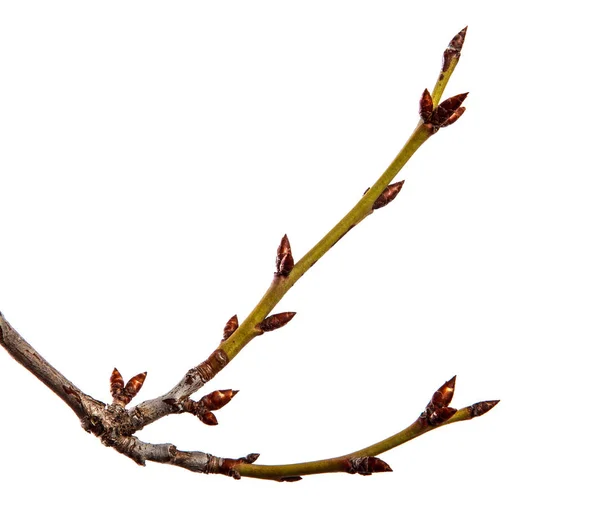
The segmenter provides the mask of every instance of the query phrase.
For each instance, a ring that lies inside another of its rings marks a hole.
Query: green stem
[[[376,200],[417,150],[431,135],[427,128],[420,124],[416,129],[393,161],[371,188],[345,216],[303,257],[297,262],[288,277],[276,276],[267,291],[253,310],[229,339],[222,343],[220,347],[231,361],[248,342],[261,333],[256,329],[256,325],[263,321],[292,286],[341,238],[353,227],[371,213],[373,204]]]

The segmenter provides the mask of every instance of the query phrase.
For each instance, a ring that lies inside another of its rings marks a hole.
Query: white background
[[[396,201],[358,226],[301,280],[277,308],[299,313],[286,328],[253,341],[205,391],[233,387],[241,392],[218,416],[221,425],[209,428],[190,416],[170,416],[140,433],[141,439],[233,457],[260,451],[262,463],[284,463],[340,455],[380,440],[410,424],[440,384],[457,373],[456,406],[499,397],[503,401],[484,418],[443,428],[382,456],[395,472],[375,476],[324,475],[289,484],[200,475],[153,463],[142,469],[83,432],[71,410],[7,355],[0,354],[2,526],[118,527],[307,527],[597,527],[597,374],[599,302],[597,124],[597,20],[581,2],[49,2],[0,3],[0,310],[19,332],[74,383],[97,398],[108,400],[108,375],[116,365],[126,377],[149,371],[140,399],[161,395],[214,349],[230,315],[246,316],[270,283],[278,240],[287,232],[297,260],[358,200],[391,160],[416,125],[419,95],[436,80],[445,46],[458,29],[470,24],[463,56],[445,95],[471,91],[462,120],[430,139],[401,173],[407,182]]]

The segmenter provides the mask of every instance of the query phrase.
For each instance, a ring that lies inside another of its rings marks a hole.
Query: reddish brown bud
[[[285,312],[273,315],[266,318],[260,323],[256,327],[259,331],[264,332],[269,332],[275,330],[284,326],[295,316],[296,312]]]
[[[205,395],[200,401],[205,407],[208,410],[214,411],[220,409],[231,401],[231,399],[239,392],[237,390],[226,389],[228,390],[218,390],[214,391],[209,394]]]
[[[430,93],[427,88],[424,91],[420,100],[420,107],[419,112],[423,122],[428,123],[432,115],[433,109],[433,102],[432,97]]]
[[[121,374],[115,366],[111,375],[110,380],[110,390],[112,398],[116,398],[121,395],[124,388],[124,381]]]
[[[427,419],[431,426],[437,426],[445,422],[451,418],[457,411],[455,408],[445,407],[434,409],[428,416]]]
[[[253,463],[260,457],[260,453],[251,453],[246,456],[238,459],[238,461],[248,464],[252,464]]]
[[[486,413],[496,406],[500,401],[498,400],[487,401],[479,402],[470,406],[469,407],[469,412],[472,418],[480,416]]]
[[[450,125],[456,122],[464,113],[466,109],[465,107],[459,107],[444,123],[439,126],[441,127],[445,127]]]
[[[281,241],[277,251],[276,264],[276,276],[282,276],[287,277],[291,272],[294,266],[294,260],[292,255],[291,248],[287,235],[284,235]]]
[[[453,397],[456,379],[456,375],[450,379],[450,380],[446,382],[434,393],[429,405],[435,408],[439,408],[444,407],[449,405]]]
[[[213,426],[217,425],[218,423],[216,416],[210,411],[206,410],[203,414],[199,415],[198,416],[198,417],[203,423],[208,425]]]
[[[147,372],[143,372],[131,378],[127,383],[124,389],[124,396],[127,400],[127,404],[137,395],[142,387],[147,375]]]
[[[392,468],[385,462],[377,457],[369,456],[364,456],[347,460],[345,464],[347,473],[353,474],[357,473],[361,475],[371,475],[372,473],[385,472],[391,472]]]
[[[467,29],[469,27],[464,27],[458,34],[453,37],[444,53],[443,59],[442,72],[446,72],[449,67],[452,60],[454,59],[459,60],[461,51],[463,46],[466,35]]]
[[[459,109],[469,93],[467,92],[449,98],[445,100],[433,111],[432,122],[441,126],[449,119],[451,115]]]
[[[233,315],[227,322],[224,328],[223,333],[223,337],[222,341],[224,341],[228,339],[237,329],[239,325],[237,315]]]
[[[389,185],[375,201],[371,209],[375,210],[381,208],[385,206],[395,199],[399,193],[405,181],[401,181],[396,183]]]

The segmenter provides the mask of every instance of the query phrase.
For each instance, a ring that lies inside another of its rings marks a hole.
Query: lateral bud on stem
[[[291,272],[294,266],[294,260],[292,255],[291,248],[287,234],[282,237],[279,247],[277,251],[276,264],[276,270],[275,275],[280,276],[287,277]]]
[[[219,410],[231,401],[234,396],[238,393],[238,390],[226,389],[228,390],[217,390],[210,393],[206,395],[202,398],[200,402],[204,405],[206,409],[212,411]]]
[[[374,456],[364,456],[362,457],[358,457],[347,460],[345,464],[346,470],[344,470],[350,474],[355,474],[357,473],[364,476],[371,475],[372,473],[387,472],[391,472],[392,468],[384,461]]]
[[[465,107],[461,106],[469,92],[456,95],[445,100],[434,108],[432,98],[428,90],[425,88],[420,101],[420,108],[419,112],[424,124],[428,126],[432,134],[436,133],[440,128],[448,126],[456,122],[462,115],[465,111]]]
[[[220,341],[225,341],[236,331],[239,326],[238,318],[237,315],[233,315],[227,322],[224,328],[223,333],[223,339]]]
[[[387,205],[396,198],[403,186],[404,180],[399,182],[388,185],[381,195],[377,198],[373,204],[372,209],[373,210],[379,209]]]
[[[273,315],[266,318],[260,323],[256,325],[256,329],[261,333],[273,331],[282,327],[288,323],[295,316],[296,312],[285,312]]]
[[[237,471],[236,466],[240,464],[252,464],[259,458],[260,454],[256,453],[251,453],[244,457],[236,459],[227,458],[223,458],[217,471],[219,473],[228,476],[232,477],[237,480],[241,479],[240,473]]]
[[[114,368],[110,378],[110,383],[111,395],[113,398],[113,404],[124,406],[130,403],[133,398],[137,395],[142,387],[147,375],[147,372],[141,373],[133,377],[125,385],[121,374],[120,373],[117,368]]]

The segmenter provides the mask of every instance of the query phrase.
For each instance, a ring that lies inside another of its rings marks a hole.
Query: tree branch
[[[84,393],[39,355],[10,325],[0,312],[0,344],[20,363],[62,399],[80,419],[85,430],[99,437],[104,444],[127,456],[141,465],[151,461],[179,466],[194,472],[222,474],[236,478],[243,476],[284,481],[297,481],[301,475],[334,472],[368,475],[372,473],[392,471],[390,467],[375,456],[443,425],[480,416],[496,405],[498,401],[486,401],[458,410],[449,407],[454,391],[454,377],[436,391],[420,417],[409,427],[394,435],[370,446],[343,456],[311,462],[283,465],[255,465],[258,453],[235,459],[217,457],[200,451],[189,452],[179,451],[174,444],[153,444],[142,441],[132,434],[166,415],[177,413],[192,413],[207,425],[217,425],[217,419],[213,412],[227,404],[237,392],[233,390],[214,391],[197,401],[190,400],[191,396],[213,378],[254,338],[284,326],[294,317],[295,312],[270,313],[294,284],[346,234],[374,211],[390,203],[402,188],[403,182],[390,183],[422,144],[441,128],[456,122],[464,112],[462,105],[467,94],[460,94],[439,103],[444,89],[458,62],[466,31],[466,27],[450,43],[444,54],[443,67],[432,93],[425,89],[420,101],[420,121],[411,136],[390,165],[348,213],[305,255],[295,264],[289,239],[285,234],[278,248],[273,281],[257,305],[240,325],[236,315],[227,322],[220,345],[205,361],[194,367],[166,394],[139,404],[130,410],[125,409],[142,387],[147,373],[138,373],[126,383],[116,367],[110,378],[112,405],[96,400]]]

